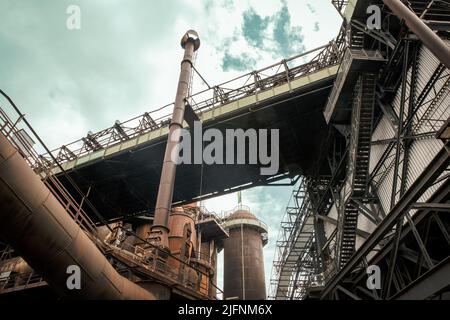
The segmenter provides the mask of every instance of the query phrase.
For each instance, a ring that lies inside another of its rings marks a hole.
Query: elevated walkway
[[[267,185],[289,177],[310,172],[327,134],[327,127],[322,115],[324,106],[337,72],[341,54],[335,42],[232,80],[191,96],[188,101],[203,124],[203,129],[216,128],[223,132],[227,129],[280,129],[280,170],[275,176],[261,176],[260,171],[261,165],[182,165],[178,166],[173,200],[175,205],[216,196],[259,185]],[[102,215],[108,220],[153,212],[168,131],[170,104],[152,113],[148,113],[96,133],[90,133],[85,137],[52,152],[58,163],[86,194],[89,189],[89,199]],[[60,169],[48,154],[42,156],[48,168],[65,184],[70,192],[70,187]],[[90,216],[95,220],[95,216],[91,211]]]

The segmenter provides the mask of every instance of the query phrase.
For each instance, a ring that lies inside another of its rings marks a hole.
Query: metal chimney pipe
[[[155,300],[155,295],[120,275],[113,267],[88,236],[75,222],[69,215],[61,204],[50,191],[3,134],[0,134],[0,237],[17,251],[33,269],[41,275],[57,293],[64,297],[86,299],[124,299]],[[81,289],[69,289],[67,285],[68,269],[71,265],[79,266],[80,270],[80,276]]]
[[[417,35],[417,36],[446,67],[450,69],[450,47],[430,28],[413,12],[405,5],[399,0],[383,0],[386,5],[390,8],[393,13],[401,19],[404,19],[406,24],[411,31]]]
[[[176,172],[176,164],[171,154],[176,150],[180,137],[180,130],[176,130],[182,128],[184,118],[186,98],[188,97],[188,93],[193,65],[193,58],[194,52],[200,47],[200,40],[196,31],[190,30],[182,37],[181,45],[185,50],[182,62],[175,102],[167,140],[157,199],[155,210],[154,222],[151,228],[150,240],[163,248],[169,249],[168,234],[169,230],[168,226],[174,187]]]

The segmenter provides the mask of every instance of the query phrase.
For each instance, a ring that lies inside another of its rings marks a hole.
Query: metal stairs
[[[357,227],[358,211],[351,202],[346,205],[345,210],[342,228],[342,232],[340,249],[339,266],[341,268],[344,266],[353,254],[355,250],[356,232]]]
[[[352,49],[356,49],[360,50],[364,48],[364,32],[360,30],[359,30],[352,26],[351,28],[350,41],[350,48]]]
[[[375,101],[376,75],[366,73],[361,75],[355,87],[355,92],[353,104],[352,125],[352,134],[350,138],[350,152],[348,172],[352,183],[352,191],[345,204],[342,220],[340,242],[339,267],[342,268],[348,261],[355,251],[355,246],[358,215],[358,209],[353,203],[353,199],[357,199],[364,202],[368,191],[369,165],[370,157],[370,148],[373,119],[373,113]]]
[[[361,82],[359,87],[356,102],[356,116],[353,125],[355,127],[356,139],[351,147],[353,149],[354,157],[352,165],[354,169],[353,172],[353,197],[361,197],[365,195],[367,191],[367,186],[369,166],[371,141],[372,125],[375,96],[375,86],[376,76],[373,74],[363,74],[360,79]]]

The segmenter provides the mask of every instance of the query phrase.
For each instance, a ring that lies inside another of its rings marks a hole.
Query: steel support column
[[[423,275],[418,279],[394,296],[393,299],[402,300],[423,300],[429,298],[434,294],[444,289],[450,285],[450,257],[449,257]]]
[[[401,19],[404,19],[406,24],[411,31],[417,35],[417,36],[433,53],[446,67],[450,69],[450,47],[446,45],[444,41],[430,28],[413,12],[404,4],[399,0],[382,0],[391,10],[391,11]]]
[[[384,236],[394,225],[403,214],[407,211],[411,204],[417,200],[429,187],[433,182],[450,164],[450,148],[448,142],[438,153],[422,173],[400,199],[377,228],[372,233],[359,249],[343,267],[341,271],[330,280],[321,295],[321,299],[327,298],[335,290],[337,285],[356,267],[361,263],[362,259],[368,255],[371,251],[380,241]]]

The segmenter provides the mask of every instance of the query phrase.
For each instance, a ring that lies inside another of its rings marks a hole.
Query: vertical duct
[[[181,64],[181,68],[174,107],[168,135],[163,165],[161,175],[155,211],[154,225],[151,228],[151,233],[150,237],[151,241],[163,248],[169,250],[168,231],[169,233],[168,224],[171,208],[176,171],[176,163],[172,156],[177,150],[178,144],[180,140],[180,129],[182,129],[185,111],[185,105],[188,94],[193,63],[193,58],[194,52],[200,47],[200,40],[197,33],[190,29],[183,37],[181,41],[181,46],[185,49],[184,56]]]

